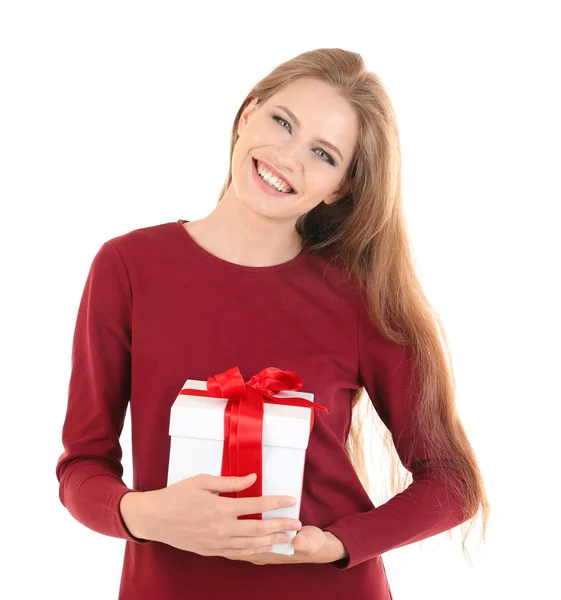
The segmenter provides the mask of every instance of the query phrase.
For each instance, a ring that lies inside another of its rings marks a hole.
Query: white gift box
[[[296,497],[298,501],[295,506],[276,509],[262,513],[262,519],[276,517],[299,518],[306,449],[308,445],[310,430],[311,408],[264,402],[262,449],[262,495],[284,495]],[[217,476],[221,476],[224,439],[224,414],[227,398],[193,396],[180,393],[171,408],[169,431],[171,438],[167,486],[184,479],[203,473]],[[294,555],[293,540],[297,532],[289,529],[290,542],[273,545],[272,553]],[[271,395],[278,398],[298,397],[314,402],[314,394],[299,391],[285,390]],[[182,389],[207,390],[206,381],[188,379]]]

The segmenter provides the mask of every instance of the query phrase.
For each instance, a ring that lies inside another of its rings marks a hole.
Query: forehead
[[[332,86],[320,80],[309,78],[301,78],[288,84],[268,99],[266,103],[269,107],[281,105],[287,107],[297,118],[303,131],[307,132],[314,137],[324,138],[339,147],[344,156],[349,160],[354,147],[358,133],[358,123],[356,115],[352,107]]]

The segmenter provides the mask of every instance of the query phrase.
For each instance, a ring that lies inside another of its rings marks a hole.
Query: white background
[[[462,557],[459,532],[385,553],[384,558],[394,599],[560,598],[558,440],[560,349],[559,243],[560,165],[559,21],[554,18],[555,2],[297,2],[267,3],[107,2],[13,1],[0,4],[0,192],[2,216],[2,415],[1,422],[3,575],[0,581],[0,596],[8,598],[116,599],[125,541],[96,534],[75,521],[59,502],[55,466],[62,449],[60,435],[66,408],[71,342],[78,304],[92,258],[105,240],[137,228],[179,219],[200,219],[212,210],[226,175],[230,129],[238,107],[252,85],[278,64],[308,49],[337,46],[361,53],[370,69],[381,77],[394,104],[401,133],[405,213],[424,290],[444,321],[453,355],[459,412],[481,463],[492,508],[486,546],[478,546],[478,528],[470,535],[473,568]],[[129,418],[122,437],[126,484],[132,484]]]

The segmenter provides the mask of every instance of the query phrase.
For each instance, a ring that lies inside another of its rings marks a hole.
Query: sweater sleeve
[[[413,435],[415,421],[411,417],[418,396],[413,390],[412,379],[412,353],[410,347],[399,345],[382,337],[367,316],[367,308],[363,302],[359,308],[358,353],[360,383],[364,386],[378,415],[391,433],[396,450],[402,464],[413,475],[413,481],[406,489],[370,511],[344,515],[325,528],[340,539],[348,551],[348,557],[328,564],[337,569],[346,570],[390,550],[428,538],[453,528],[466,520],[462,512],[462,504],[446,485],[430,457],[424,454],[422,440]],[[405,458],[411,451],[411,460]]]
[[[131,333],[132,294],[127,270],[114,244],[107,240],[94,257],[85,285],[78,310],[73,340],[67,409],[62,431],[63,454],[59,457],[56,467],[60,500],[74,518],[87,527],[102,534],[140,543],[151,543],[131,536],[120,514],[120,502],[123,495],[134,490],[126,486],[122,479],[122,451],[119,440],[130,396],[131,362]]]

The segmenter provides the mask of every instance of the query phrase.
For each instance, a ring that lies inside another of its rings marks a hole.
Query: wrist
[[[122,496],[119,507],[123,521],[130,535],[138,539],[149,540],[147,529],[148,514],[146,508],[146,492],[131,491]]]

